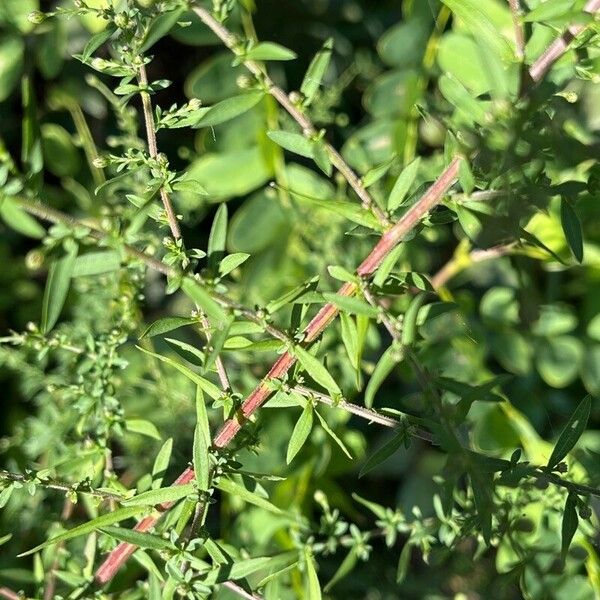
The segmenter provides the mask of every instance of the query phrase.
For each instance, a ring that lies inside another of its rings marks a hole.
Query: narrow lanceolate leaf
[[[159,432],[157,428],[151,421],[144,419],[125,419],[125,427],[127,431],[134,433],[138,433],[158,440],[162,439]]]
[[[402,359],[399,355],[399,350],[393,347],[389,347],[384,353],[379,360],[367,384],[365,391],[365,405],[370,408],[373,404],[376,393],[384,382],[394,367]]]
[[[227,206],[224,202],[218,208],[212,224],[209,236],[207,251],[209,262],[209,267],[215,271],[219,262],[223,257],[226,245],[227,230],[228,222],[228,213]]]
[[[215,126],[241,115],[257,105],[264,96],[264,92],[260,91],[254,91],[226,99],[210,107],[193,125],[194,128]]]
[[[220,276],[225,276],[245,262],[250,256],[250,254],[241,252],[240,253],[236,253],[226,256],[220,263],[218,268]]]
[[[296,53],[289,49],[276,43],[270,42],[261,42],[255,46],[248,52],[246,54],[244,58],[248,60],[269,61],[269,60],[282,61],[292,60],[296,58]]]
[[[376,231],[381,231],[381,226],[372,213],[364,209],[360,206],[350,202],[329,200],[315,197],[289,189],[288,192],[300,201],[311,204],[316,207],[331,211],[355,223]]]
[[[116,510],[75,527],[19,555],[21,557],[33,554],[46,547],[69,540],[82,535],[86,535],[102,528],[132,517],[146,510],[143,506],[128,506]]]
[[[65,256],[53,262],[50,267],[46,284],[43,301],[41,323],[41,329],[43,333],[48,333],[55,325],[59,317],[66,300],[78,250],[78,246],[74,243],[70,244]]]
[[[38,222],[15,203],[9,196],[0,200],[0,216],[7,225],[16,231],[31,238],[41,239],[46,235],[46,231]]]
[[[102,532],[120,541],[132,544],[141,548],[147,548],[157,550],[162,550],[167,549],[176,550],[170,541],[157,535],[119,527],[111,526],[106,526],[101,529]]]
[[[447,101],[455,107],[455,109],[470,121],[474,121],[484,126],[489,120],[488,114],[482,105],[460,81],[448,72],[439,79],[439,83],[440,91]]]
[[[577,530],[579,521],[576,506],[577,508],[577,495],[571,491],[567,497],[565,504],[561,529],[561,557],[564,562],[572,540]]]
[[[334,293],[324,292],[323,297],[329,302],[333,304],[345,312],[352,314],[368,316],[374,318],[378,316],[378,310],[364,301],[354,297],[342,296]]]
[[[407,440],[407,434],[405,428],[401,427],[399,431],[387,442],[383,446],[370,456],[362,468],[359,474],[359,478],[363,476],[370,471],[386,460],[400,448],[401,446],[406,444]]]
[[[559,437],[553,450],[547,465],[547,469],[552,469],[564,459],[577,442],[586,428],[591,409],[591,396],[588,395],[583,399],[574,412]]]
[[[580,264],[583,260],[583,239],[581,223],[575,211],[567,200],[563,199],[561,202],[561,223],[565,237],[574,256]]]
[[[420,310],[427,296],[427,292],[420,292],[412,301],[404,316],[402,335],[402,341],[403,345],[408,346],[412,345],[416,339],[417,329],[417,318]]]
[[[353,457],[346,447],[342,440],[340,439],[330,427],[326,420],[322,416],[319,412],[315,410],[315,412],[323,428],[326,432],[335,442],[349,459],[353,461]]]
[[[409,191],[415,180],[420,164],[420,158],[417,158],[404,169],[396,181],[388,199],[387,206],[388,210],[393,211],[400,207],[407,196]]]
[[[313,407],[311,403],[307,402],[294,428],[288,444],[286,459],[287,464],[291,464],[290,463],[303,446],[309,435],[312,429],[313,421]]]
[[[333,378],[319,360],[312,355],[300,346],[296,346],[294,351],[301,365],[314,380],[325,388],[333,396],[342,396],[342,392]]]
[[[267,132],[268,137],[277,144],[287,150],[296,154],[309,158],[313,158],[313,143],[302,135],[297,133],[277,130]]]
[[[93,276],[115,271],[119,269],[121,265],[121,258],[119,253],[111,250],[101,251],[89,252],[76,258],[74,267],[72,277]]]
[[[162,480],[168,467],[172,451],[173,443],[173,439],[169,438],[163,445],[159,451],[155,459],[152,470],[152,488],[157,489],[161,487]]]
[[[339,567],[329,582],[324,586],[323,591],[327,592],[337,583],[346,577],[352,570],[356,564],[358,559],[357,553],[355,548],[351,548]]]
[[[207,393],[211,398],[216,399],[221,396],[221,390],[211,382],[197,374],[187,367],[174,360],[156,353],[147,350],[141,347],[135,346],[141,351],[173,367],[183,374],[194,383],[201,387],[203,391]]]
[[[274,513],[281,514],[281,510],[266,499],[249,490],[232,480],[224,477],[221,477],[216,485],[217,488],[226,493],[240,498],[249,503]]]
[[[351,316],[343,312],[340,315],[341,334],[342,340],[348,356],[354,369],[358,369],[360,357],[357,326]]]
[[[382,164],[372,168],[364,175],[362,179],[364,188],[368,188],[369,187],[378,181],[386,174],[397,159],[395,154],[392,158]]]
[[[156,320],[144,330],[140,336],[140,339],[156,336],[179,328],[188,325],[198,322],[197,318],[174,316],[176,317],[168,317]]]
[[[210,481],[210,468],[209,449],[211,442],[209,423],[202,389],[198,385],[196,397],[196,425],[194,433],[193,450],[193,461],[195,474],[199,489],[206,491],[209,489]]]
[[[304,96],[304,105],[307,106],[312,102],[326,73],[330,62],[333,46],[333,39],[329,38],[325,42],[322,47],[312,60],[307,70],[301,85],[300,91]]]
[[[403,582],[407,574],[410,561],[411,551],[412,547],[409,539],[405,543],[400,554],[397,567],[396,576],[396,582],[399,584]]]
[[[313,556],[309,547],[307,546],[305,550],[305,556],[306,572],[307,582],[306,580],[307,593],[306,598],[310,598],[310,600],[321,600],[322,597],[320,584],[316,570]]]
[[[500,59],[509,61],[514,59],[514,53],[506,38],[502,35],[498,28],[491,22],[478,0],[442,0],[454,14],[463,21],[473,36],[482,40]]]
[[[166,503],[175,502],[193,493],[194,491],[194,484],[186,484],[184,485],[176,485],[163,488],[149,490],[126,500],[122,501],[123,505],[128,507],[139,506],[154,506]]]
[[[201,283],[188,277],[184,279],[181,288],[185,294],[203,310],[211,321],[211,324],[215,326],[227,320],[227,316],[224,310],[210,295]]]

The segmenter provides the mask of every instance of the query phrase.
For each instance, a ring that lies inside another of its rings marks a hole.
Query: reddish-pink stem
[[[585,29],[585,25],[572,25],[559,37],[551,44],[529,69],[529,74],[533,82],[537,83],[541,81],[544,76],[553,64],[561,57],[565,54],[570,44],[576,36]],[[600,11],[600,0],[589,0],[584,9],[587,13],[595,13]]]

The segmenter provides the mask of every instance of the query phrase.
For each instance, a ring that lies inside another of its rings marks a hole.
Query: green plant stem
[[[245,60],[240,50],[240,43],[236,36],[221,23],[205,8],[194,5],[193,10],[203,23],[209,27],[224,44],[228,48],[237,56],[242,59],[244,65],[258,80],[263,82],[268,93],[285,109],[301,128],[302,132],[308,139],[317,135],[317,130],[306,114],[292,102],[284,90],[274,84],[263,68],[258,62],[251,60]],[[386,227],[390,225],[390,221],[385,213],[373,199],[357,175],[332,145],[323,139],[324,145],[329,155],[331,162],[352,188],[360,199],[364,208],[371,211],[382,226]]]
[[[149,152],[151,158],[156,159],[158,156],[158,151],[155,127],[151,100],[148,92],[144,90],[140,92],[141,97]],[[168,223],[173,237],[177,240],[181,238],[181,234],[178,222],[169,196],[162,185],[160,191],[161,200],[166,214]],[[145,66],[143,63],[139,70],[138,80],[141,88],[147,88],[148,82]]]
[[[81,488],[76,484],[70,484],[52,479],[43,479],[39,481],[35,481],[35,485],[47,489],[58,490],[64,492],[68,492],[83,493],[110,501],[120,501],[124,499],[121,494],[90,488]],[[3,470],[0,470],[0,481],[11,483],[20,483],[25,484],[33,481],[28,476]]]

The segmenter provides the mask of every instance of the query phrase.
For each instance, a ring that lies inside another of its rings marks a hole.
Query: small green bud
[[[30,270],[35,271],[40,269],[44,263],[45,259],[44,255],[41,251],[37,250],[32,250],[26,255],[25,262],[26,267]]]
[[[42,23],[46,20],[47,16],[42,12],[37,10],[29,13],[27,17],[28,21],[34,24],[40,24]]]
[[[126,12],[121,12],[115,16],[114,21],[115,25],[119,28],[124,30],[128,28],[130,22],[129,17]]]

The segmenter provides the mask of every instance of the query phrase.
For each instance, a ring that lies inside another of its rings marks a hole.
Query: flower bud
[[[41,251],[37,250],[32,250],[26,255],[25,262],[26,267],[30,270],[35,271],[40,269],[44,263],[45,257]]]
[[[43,12],[37,10],[29,13],[27,17],[28,21],[34,24],[40,24],[45,21],[47,17],[46,16]]]

